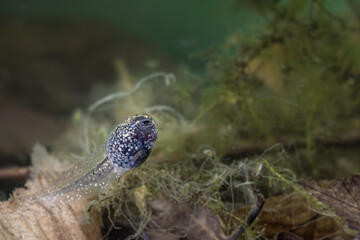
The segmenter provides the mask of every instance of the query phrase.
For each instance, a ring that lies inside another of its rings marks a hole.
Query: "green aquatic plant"
[[[181,111],[186,111],[192,124],[200,127],[198,135],[208,135],[206,144],[200,137],[198,143],[215,146],[220,154],[226,154],[245,145],[271,145],[281,141],[285,146],[300,147],[299,158],[306,158],[307,170],[316,172],[315,167],[319,167],[319,143],[343,138],[354,132],[360,132],[358,110],[360,106],[360,98],[358,94],[360,69],[359,47],[360,35],[357,29],[359,21],[352,16],[335,13],[329,9],[326,1],[275,1],[260,9],[267,22],[262,28],[246,35],[238,33],[231,34],[225,43],[206,54],[201,54],[208,60],[205,77],[201,79],[182,79],[182,89],[178,89],[176,96],[179,102],[174,104]],[[194,103],[192,106],[183,105],[183,100]]]
[[[231,213],[235,210],[234,204],[246,203],[246,201],[254,202],[256,198],[251,187],[254,183],[249,180],[253,177],[248,173],[256,171],[262,163],[258,161],[250,162],[234,162],[228,165],[221,162],[220,159],[212,149],[204,149],[201,154],[201,158],[197,160],[191,158],[185,157],[182,161],[156,164],[149,162],[135,170],[127,173],[105,193],[100,195],[97,200],[93,201],[90,205],[89,210],[93,207],[105,209],[110,219],[125,219],[133,224],[133,228],[137,230],[132,237],[134,238],[140,235],[151,218],[151,204],[154,199],[161,199],[174,200],[178,203],[191,202],[204,206],[219,215],[224,215],[232,219],[236,225],[241,225],[245,221]],[[234,199],[235,193],[239,191],[246,195],[246,200]],[[225,200],[228,194],[232,194],[229,200]],[[231,226],[229,225],[224,228],[228,231]]]

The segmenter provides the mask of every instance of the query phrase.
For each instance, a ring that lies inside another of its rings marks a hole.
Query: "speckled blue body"
[[[65,203],[73,200],[80,199],[89,198],[94,196],[111,182],[119,178],[125,172],[142,164],[147,159],[157,140],[157,129],[154,121],[150,116],[143,114],[139,114],[127,118],[124,123],[117,126],[111,133],[106,145],[99,147],[97,151],[93,153],[87,158],[66,171],[60,176],[55,181],[43,194],[26,198],[28,200],[40,200],[49,202],[53,202]]]
[[[126,169],[130,169],[136,167],[140,165],[146,160],[150,153],[156,141],[157,137],[157,130],[154,121],[147,115],[135,115],[135,116],[127,118],[124,124],[117,126],[114,131],[110,135],[107,144],[107,153],[109,158],[116,166],[121,167]]]

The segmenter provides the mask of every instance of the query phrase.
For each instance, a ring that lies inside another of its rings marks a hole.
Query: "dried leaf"
[[[35,164],[33,169],[34,179],[27,182],[28,189],[18,189],[14,192],[14,196],[7,201],[0,203],[0,239],[101,239],[99,218],[96,212],[93,212],[94,216],[94,221],[91,225],[87,221],[87,206],[88,202],[84,200],[67,204],[60,204],[56,206],[49,205],[44,202],[32,201],[24,201],[20,198],[43,191],[45,186],[51,181],[50,175],[46,174],[42,174],[38,169],[42,166],[41,170],[55,171],[63,166],[56,159],[49,155],[43,147],[37,145],[34,149],[32,157],[33,162],[39,163],[39,165]],[[42,162],[46,163],[50,160],[54,165],[41,165]]]
[[[152,221],[149,223],[146,235],[151,239],[178,239],[183,236],[186,236],[188,240],[197,239],[206,239],[210,240],[214,239],[225,239],[218,226],[218,218],[212,211],[202,206],[194,207],[189,203],[179,204],[173,201],[168,201],[160,199],[157,199],[152,201],[152,206],[154,213],[152,217]]]
[[[284,80],[281,60],[284,54],[284,48],[279,44],[274,44],[271,48],[263,50],[260,55],[256,57],[251,61],[250,61],[248,66],[246,70],[247,74],[252,74],[256,76],[264,82],[266,86],[275,91],[281,93],[284,88]]]
[[[152,219],[147,227],[146,235],[152,239],[162,240],[163,239],[179,239],[185,236],[190,240],[202,239],[213,240],[236,240],[242,235],[245,230],[243,225],[239,226],[237,230],[232,233],[231,236],[225,236],[219,227],[219,219],[217,215],[209,209],[204,206],[194,204],[190,202],[180,204],[173,201],[167,201],[163,199],[156,199],[152,201],[152,208],[154,212]],[[246,218],[246,225],[250,226],[260,213],[265,201],[262,195],[258,195],[256,204],[251,210]]]
[[[350,228],[355,230],[360,231],[360,175],[352,175],[351,177],[343,179],[339,179],[332,183],[328,186],[324,186],[324,182],[303,182],[299,184],[302,186],[314,196],[321,201],[332,207],[338,216],[345,218],[345,222]]]
[[[280,232],[276,235],[275,239],[278,240],[302,240],[304,239],[300,237],[295,234],[285,231],[281,232]]]
[[[263,209],[258,217],[257,225],[266,227],[264,234],[264,238],[273,239],[278,233],[286,231],[295,234],[301,238],[306,239],[320,239],[330,235],[334,238],[349,239],[347,240],[353,239],[353,236],[348,235],[342,230],[340,225],[334,218],[322,215],[310,209],[308,201],[299,195],[295,194],[290,195],[276,196],[266,199]],[[251,207],[247,206],[246,207],[242,207],[236,210],[235,215],[241,218],[245,218],[249,213]]]

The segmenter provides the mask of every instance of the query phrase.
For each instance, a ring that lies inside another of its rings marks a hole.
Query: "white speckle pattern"
[[[157,139],[157,129],[154,120],[147,115],[138,115],[127,118],[123,124],[117,126],[112,132],[109,137],[107,144],[102,146],[85,160],[80,162],[70,169],[64,172],[43,194],[39,194],[35,196],[25,197],[26,201],[40,200],[45,202],[54,203],[68,203],[75,200],[91,198],[96,195],[110,183],[119,178],[125,172],[142,164],[148,157]]]
[[[135,116],[127,118],[125,124],[119,125],[110,135],[109,139],[107,143],[107,152],[110,159],[116,166],[121,167],[126,169],[130,169],[140,165],[146,160],[150,153],[154,145],[157,138],[157,130],[154,121],[147,115],[135,115]]]

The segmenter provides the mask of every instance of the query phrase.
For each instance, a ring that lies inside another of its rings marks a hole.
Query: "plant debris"
[[[360,175],[353,175],[348,178],[340,179],[336,180],[333,182],[324,181],[316,182],[301,182],[300,185],[304,187],[308,191],[315,197],[326,204],[332,207],[337,215],[345,218],[345,222],[350,228],[355,230],[360,231]]]
[[[78,240],[82,239],[91,240],[100,239],[100,224],[99,215],[96,211],[92,211],[94,221],[90,224],[87,220],[87,207],[88,201],[84,200],[78,201],[71,204],[49,205],[45,202],[34,201],[32,202],[23,200],[22,197],[36,194],[43,191],[53,179],[51,175],[56,176],[58,172],[67,168],[68,164],[59,162],[56,158],[48,154],[45,148],[37,144],[34,148],[32,156],[33,167],[31,171],[33,178],[26,182],[27,189],[17,189],[14,194],[8,201],[0,202],[0,239],[30,239],[39,240],[52,239],[74,239]]]
[[[290,193],[292,194],[271,197],[266,199],[263,209],[257,219],[256,226],[261,227],[266,226],[262,235],[262,237],[269,239],[288,239],[286,237],[291,234],[299,238],[289,238],[292,239],[321,239],[328,238],[332,239],[336,238],[349,240],[353,239],[353,236],[349,235],[342,230],[342,222],[337,221],[336,217],[330,215],[326,215],[316,209],[313,203],[306,196],[302,196],[302,194]],[[243,219],[249,214],[250,206],[245,206],[237,209],[233,214]]]
[[[242,225],[229,236],[225,235],[221,227],[225,223],[218,220],[220,220],[216,213],[204,206],[191,201],[184,203],[178,203],[174,200],[170,201],[163,199],[155,199],[151,201],[152,212],[151,219],[144,230],[144,233],[148,239],[164,240],[171,239],[180,239],[185,236],[189,240],[205,239],[210,240],[236,240],[245,232],[245,228],[250,226],[259,214],[265,201],[262,196],[259,196],[256,204],[250,212],[246,221],[246,226]],[[128,226],[129,224],[123,221],[123,226]]]

